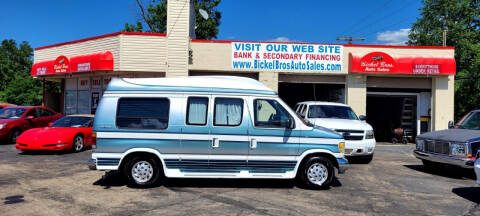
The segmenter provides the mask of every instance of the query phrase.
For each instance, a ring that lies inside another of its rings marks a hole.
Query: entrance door
[[[97,108],[102,94],[100,89],[92,89],[91,94],[91,114],[95,114]]]
[[[91,106],[91,114],[95,114],[97,108],[101,97],[102,97],[102,78],[100,77],[92,77],[91,88],[92,88],[91,93],[90,108]]]

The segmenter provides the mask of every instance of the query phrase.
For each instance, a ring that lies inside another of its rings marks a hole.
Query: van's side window
[[[187,124],[192,125],[206,125],[207,121],[208,105],[208,98],[206,97],[190,97],[188,98],[187,107]]]
[[[279,103],[275,100],[261,99],[254,99],[254,123],[256,127],[279,128],[286,128],[288,125],[289,115],[287,110]]]
[[[119,128],[144,129],[166,129],[168,126],[169,112],[169,108],[170,104],[168,99],[164,98],[120,98],[118,104],[118,108],[117,112],[116,123]]]
[[[214,115],[214,126],[236,126],[240,125],[242,121],[243,107],[243,99],[235,98],[215,98]]]

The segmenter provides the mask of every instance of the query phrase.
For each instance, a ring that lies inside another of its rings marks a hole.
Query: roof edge
[[[253,41],[231,40],[213,40],[195,39],[191,39],[191,42],[208,43],[229,43],[236,42],[257,43],[268,43],[289,44],[311,44],[332,45],[342,45],[346,47],[363,47],[384,48],[396,48],[417,49],[454,49],[454,47],[450,46],[442,47],[444,46],[419,46],[397,45],[389,45],[367,44],[341,44],[323,43],[319,43],[297,42],[285,42],[263,41]]]
[[[156,36],[165,37],[167,33],[162,33],[142,32],[129,32],[119,31],[121,32],[116,32],[97,36],[80,39],[66,42],[49,45],[39,47],[35,48],[35,51],[44,49],[49,48],[66,45],[78,43],[93,40],[121,35],[132,35],[151,36]]]
[[[229,43],[236,42],[259,43],[267,43],[290,44],[311,44],[334,45],[342,45],[346,47],[363,47],[386,48],[395,48],[418,49],[455,49],[451,46],[442,47],[444,46],[419,46],[397,45],[389,45],[367,44],[345,44],[323,43],[319,43],[297,42],[285,42],[263,41],[253,41],[231,40],[215,40],[195,39],[191,39],[191,42],[210,43]],[[71,44],[72,44],[98,39],[120,35],[131,35],[152,36],[156,36],[165,37],[166,33],[139,32],[128,32],[121,31],[97,36],[80,39],[66,42],[49,45],[39,47],[35,48],[35,51],[38,50]]]

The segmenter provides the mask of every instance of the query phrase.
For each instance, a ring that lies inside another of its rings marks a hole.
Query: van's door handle
[[[212,141],[212,148],[218,148],[219,146],[219,139],[217,138],[213,138]]]
[[[257,140],[255,139],[251,139],[250,144],[250,148],[253,149],[257,148]]]

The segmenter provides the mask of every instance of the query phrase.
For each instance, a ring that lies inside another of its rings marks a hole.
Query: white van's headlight
[[[423,139],[416,139],[416,146],[417,150],[422,150],[423,152],[424,141]]]
[[[366,132],[365,139],[374,139],[374,131],[372,130],[367,130]]]
[[[450,145],[451,155],[458,156],[466,156],[467,151],[466,144],[464,143],[450,143]]]

